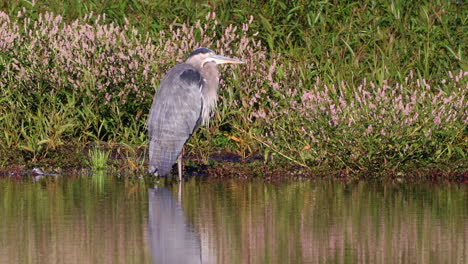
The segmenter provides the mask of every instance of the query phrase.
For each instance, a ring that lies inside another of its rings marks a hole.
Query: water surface
[[[423,184],[415,185],[387,185],[367,183],[345,184],[323,181],[287,182],[273,184],[257,182],[189,180],[183,184],[156,185],[139,180],[120,179],[112,175],[96,175],[92,176],[46,178],[36,182],[28,179],[0,179],[0,263],[468,263],[468,186]]]

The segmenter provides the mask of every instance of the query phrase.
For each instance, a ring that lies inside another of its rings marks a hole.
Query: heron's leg
[[[182,179],[182,152],[177,159],[178,167],[178,172],[179,180],[181,183]]]

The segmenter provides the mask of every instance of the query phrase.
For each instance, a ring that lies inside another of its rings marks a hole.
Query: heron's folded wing
[[[150,172],[154,172],[157,168],[159,176],[169,173],[178,156],[179,156],[185,143],[189,138],[198,124],[202,108],[202,102],[200,88],[202,82],[202,78],[199,72],[189,64],[179,64],[170,70],[166,76],[162,81],[153,101],[148,121],[148,127],[150,142],[149,150],[150,162]]]

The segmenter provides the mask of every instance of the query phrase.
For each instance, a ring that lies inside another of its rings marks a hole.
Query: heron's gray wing
[[[157,170],[160,176],[168,174],[177,158],[180,154],[185,143],[198,125],[202,107],[202,101],[200,88],[202,83],[202,78],[199,72],[193,66],[183,63],[173,67],[162,81],[154,98],[148,121],[148,127],[150,143],[149,146],[149,172],[153,173]]]

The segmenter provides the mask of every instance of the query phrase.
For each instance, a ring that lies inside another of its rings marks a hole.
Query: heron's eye
[[[202,68],[205,67],[205,64],[211,62],[215,63],[216,65],[216,63],[215,59],[209,57],[205,59],[204,59],[201,66]]]

